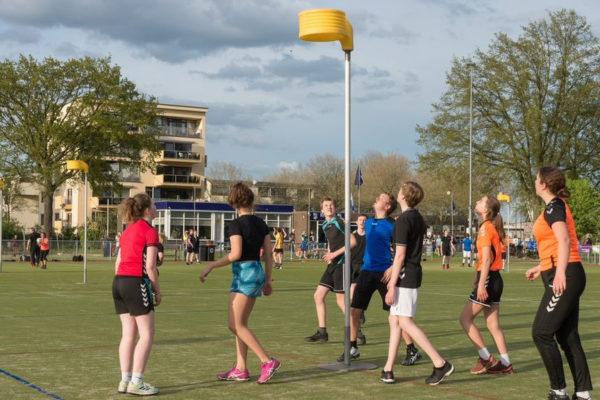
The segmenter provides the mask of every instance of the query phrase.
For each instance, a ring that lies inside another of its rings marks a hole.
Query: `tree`
[[[571,209],[575,223],[577,232],[581,238],[586,235],[594,236],[600,233],[600,192],[594,188],[588,180],[582,179],[572,180],[567,183],[571,193],[571,197],[567,200]]]
[[[600,161],[595,144],[600,141],[600,108],[597,103],[600,96],[600,45],[586,20],[572,11],[562,10],[548,14],[548,19],[534,22],[523,28],[523,34],[515,40],[502,33],[497,34],[487,52],[477,50],[474,57],[473,82],[473,158],[478,170],[477,179],[489,179],[490,175],[514,181],[518,188],[518,195],[525,200],[530,210],[535,209],[539,201],[535,195],[535,170],[542,165],[557,165],[564,169],[570,178],[587,177],[597,189],[600,184]],[[454,59],[447,77],[448,88],[439,102],[433,105],[435,115],[432,124],[417,127],[420,137],[419,141],[427,150],[420,158],[421,165],[433,170],[447,162],[464,165],[469,152],[469,94],[470,72],[467,59]]]
[[[324,155],[317,155],[310,159],[306,165],[308,181],[314,188],[311,196],[315,201],[311,205],[311,209],[318,209],[321,200],[325,197],[330,197],[334,199],[337,210],[343,212],[345,195],[344,190],[344,160],[328,153]]]
[[[118,176],[110,167],[111,161],[119,160],[141,170],[152,167],[159,148],[157,137],[153,134],[157,121],[156,103],[154,98],[141,94],[132,82],[123,77],[119,67],[110,65],[110,58],[95,59],[88,57],[61,62],[50,57],[39,62],[31,57],[21,56],[18,61],[6,60],[0,62],[0,145],[3,151],[0,157],[0,169],[14,171],[20,176],[22,182],[30,182],[40,188],[44,204],[44,225],[48,232],[52,232],[53,198],[55,190],[68,179],[81,179],[81,173],[65,170],[65,161],[73,159],[82,159],[89,164],[89,179],[93,188],[99,191],[110,186],[118,186]],[[145,134],[138,127],[148,128]]]
[[[221,180],[238,181],[242,181],[251,180],[251,177],[247,174],[239,167],[232,163],[227,162],[223,161],[217,161],[210,164],[207,174],[208,179]]]

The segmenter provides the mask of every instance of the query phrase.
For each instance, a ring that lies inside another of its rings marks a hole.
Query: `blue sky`
[[[282,166],[293,167],[325,152],[343,156],[344,115],[343,54],[338,43],[305,43],[298,39],[297,12],[314,8],[337,8],[345,11],[354,28],[355,50],[352,55],[352,156],[359,157],[370,151],[395,152],[414,160],[420,150],[414,126],[427,124],[431,119],[431,104],[437,101],[446,88],[445,79],[453,57],[469,57],[476,48],[487,48],[497,32],[504,32],[515,38],[521,33],[521,27],[567,5],[588,20],[595,34],[600,37],[600,3],[596,0],[547,1],[497,0],[383,0],[371,2],[359,1],[195,0],[177,1],[143,0],[114,1],[106,0],[0,0],[0,52],[3,58],[16,59],[19,54],[30,54],[37,58],[50,56],[61,59],[85,56],[109,56],[142,91],[155,96],[163,103],[205,106],[209,108],[207,119],[207,152],[209,160],[235,163],[256,179],[276,171]]]

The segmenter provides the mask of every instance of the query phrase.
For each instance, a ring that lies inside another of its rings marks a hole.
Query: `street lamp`
[[[451,238],[453,238],[454,222],[454,207],[453,192],[449,191],[447,193],[451,198],[450,206],[451,216]]]
[[[299,13],[299,38],[306,41],[320,42],[339,41],[345,54],[345,201],[344,205],[345,223],[345,260],[350,260],[350,240],[351,218],[350,193],[350,147],[351,143],[350,124],[350,55],[354,48],[353,43],[353,28],[343,11],[330,9],[313,9]],[[336,370],[341,369],[366,369],[377,368],[372,364],[354,365],[350,368],[350,262],[344,262],[344,268],[345,314],[345,339],[344,362],[341,368],[339,363],[323,365],[323,368]]]
[[[501,192],[497,195],[497,199],[502,202],[502,201],[506,201],[508,206],[507,225],[507,272],[510,272],[510,207],[511,197],[508,195]]]
[[[473,70],[476,65],[472,62],[468,62],[466,65],[469,69],[470,85],[469,104],[469,215],[468,219],[469,229],[469,234],[472,235],[473,234],[472,229],[473,212],[472,201],[472,174],[473,170],[472,161],[472,145],[473,141],[472,130],[472,120],[473,98]]]
[[[86,284],[87,282],[87,224],[88,202],[88,187],[87,183],[88,177],[88,164],[81,160],[69,160],[66,164],[67,170],[76,170],[84,172],[84,274],[83,283]]]

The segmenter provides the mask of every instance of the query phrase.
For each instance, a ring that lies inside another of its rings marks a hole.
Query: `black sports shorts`
[[[154,301],[150,282],[148,278],[128,276],[120,276],[116,275],[113,280],[112,291],[116,314],[129,314],[133,316],[144,315],[154,310]]]

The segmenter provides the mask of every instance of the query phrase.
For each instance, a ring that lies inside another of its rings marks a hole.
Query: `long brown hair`
[[[120,210],[122,217],[125,222],[135,222],[143,218],[144,214],[144,211],[152,206],[152,201],[150,197],[144,193],[139,193],[134,196],[127,199],[121,204]]]
[[[499,235],[501,240],[504,241],[506,235],[505,234],[502,217],[500,213],[500,201],[496,198],[492,196],[486,196],[486,206],[488,210],[488,214],[484,216],[484,221],[488,220],[492,222],[496,229]]]
[[[538,170],[537,174],[539,177],[541,182],[545,184],[550,192],[555,195],[564,198],[570,197],[570,192],[566,185],[566,179],[564,173],[559,169],[555,167],[549,166],[543,166]]]

